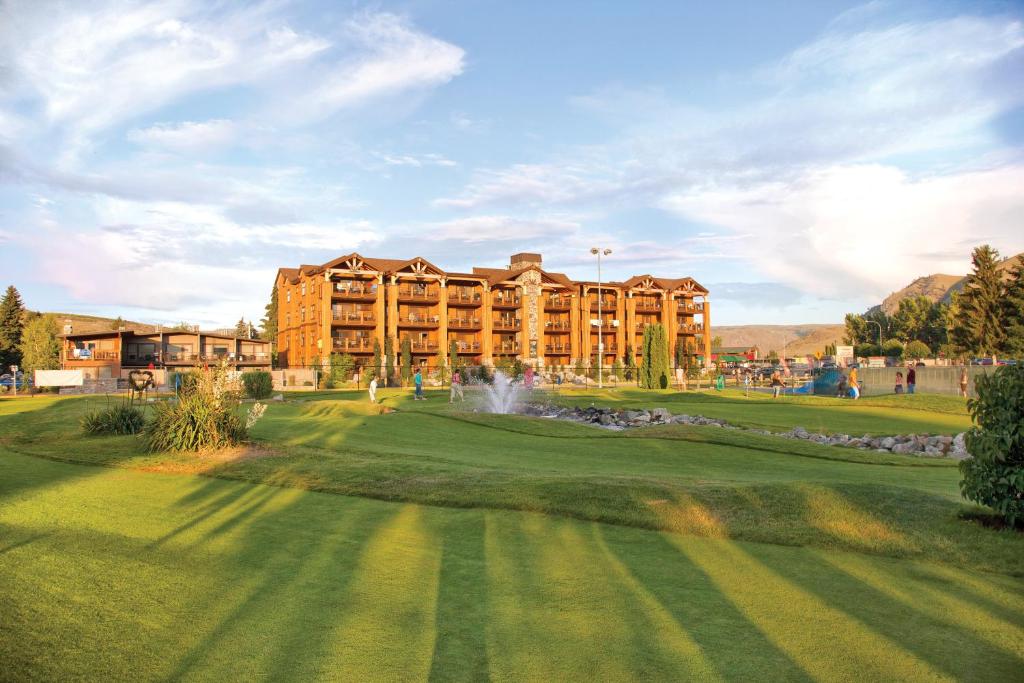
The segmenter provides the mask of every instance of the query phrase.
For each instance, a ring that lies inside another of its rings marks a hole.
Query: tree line
[[[951,358],[994,357],[1024,358],[1024,259],[1019,260],[1004,277],[999,267],[1000,261],[998,250],[983,244],[972,251],[972,270],[965,280],[962,290],[951,293],[950,302],[932,301],[922,295],[901,300],[895,313],[888,315],[879,307],[862,314],[849,313],[845,317],[845,343],[855,345],[854,353],[859,357],[878,355],[918,358],[940,355]]]

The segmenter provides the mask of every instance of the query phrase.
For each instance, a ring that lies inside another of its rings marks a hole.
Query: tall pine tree
[[[260,324],[261,329],[260,338],[276,344],[277,340],[278,324],[278,295],[276,283],[272,290],[270,301],[265,308],[265,314]]]
[[[0,303],[0,374],[7,371],[9,366],[13,364],[20,364],[22,359],[21,344],[24,325],[25,309],[19,293],[12,284],[7,289]]]
[[[974,249],[972,256],[973,270],[968,276],[958,299],[959,307],[956,324],[953,330],[952,339],[955,348],[961,353],[970,355],[989,356],[998,352],[1003,347],[1004,333],[1002,318],[1004,313],[1001,298],[1003,289],[998,264],[998,252],[987,244]]]
[[[1004,340],[1001,352],[1004,356],[1024,361],[1024,256],[1010,272],[1011,279],[1007,282],[1003,299],[1002,314],[1004,334]]]
[[[249,324],[245,321],[243,315],[236,324],[235,331],[235,336],[241,338],[249,338]]]

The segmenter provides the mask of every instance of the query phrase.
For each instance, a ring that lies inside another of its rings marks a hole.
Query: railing
[[[520,343],[507,343],[500,343],[494,347],[494,351],[498,353],[518,353],[520,349]]]
[[[357,284],[335,283],[333,291],[333,295],[341,297],[358,298],[365,299],[370,298],[375,299],[377,295],[377,284]]]
[[[482,300],[481,294],[478,292],[467,293],[449,290],[448,293],[448,299],[449,303],[464,303],[479,304]]]
[[[459,341],[461,342],[456,342],[458,352],[462,353],[465,352],[479,352],[481,348],[481,344],[478,342],[463,342]]]
[[[481,322],[479,318],[466,318],[462,319],[456,318],[450,318],[448,322],[448,327],[456,329],[472,329],[481,327]]]
[[[545,322],[545,327],[551,330],[562,330],[567,331],[571,329],[571,321],[567,320],[549,320]]]
[[[614,331],[616,328],[612,321],[608,320],[604,320],[601,325],[595,325],[591,324],[590,327],[592,330],[601,327],[602,332],[606,330],[610,331]]]
[[[702,312],[704,307],[703,303],[690,303],[680,302],[678,305],[678,311],[685,312]]]
[[[642,332],[646,327],[650,325],[657,324],[657,320],[653,320],[649,321],[638,321],[636,324],[636,328],[637,332]]]
[[[545,352],[549,354],[557,354],[562,355],[571,353],[571,347],[568,345],[545,345]]]
[[[571,306],[571,300],[567,298],[548,297],[544,303],[544,308],[551,310],[568,310]]]
[[[600,305],[601,309],[608,310],[615,309],[617,305],[616,299],[611,298],[606,298],[601,300]],[[596,310],[599,305],[597,301],[593,301],[591,304],[591,309]]]
[[[417,341],[415,340],[411,342],[411,350],[415,352],[425,352],[430,351],[435,353],[438,349],[438,342],[429,340],[425,341]]]
[[[439,297],[439,292],[435,289],[425,289],[403,288],[399,287],[398,294],[399,299],[409,299],[423,301],[437,301]]]
[[[66,353],[66,361],[80,361],[93,360],[118,361],[120,354],[116,351],[91,351],[88,356],[84,356],[75,357],[72,350]]]
[[[660,301],[638,299],[635,305],[637,310],[654,311],[661,311],[662,305]]]
[[[236,357],[239,362],[270,362],[270,354],[260,353],[255,354],[240,354]]]
[[[373,347],[373,342],[371,339],[357,338],[339,338],[335,337],[333,340],[333,346],[334,350],[349,351],[371,351]]]
[[[521,297],[517,295],[509,295],[495,294],[492,299],[492,306],[516,306],[520,305]]]
[[[606,355],[616,353],[618,352],[618,345],[605,343],[604,346],[604,352]],[[591,353],[597,355],[597,342],[592,343]]]
[[[695,324],[680,324],[678,330],[681,333],[697,333],[703,331],[703,326]]]
[[[372,324],[376,322],[375,313],[367,311],[332,311],[332,320],[335,321],[350,323],[359,323]]]
[[[440,318],[438,315],[421,315],[409,314],[411,315],[401,317],[399,322],[403,325],[424,326],[435,326],[439,324]]]
[[[492,325],[492,329],[497,330],[517,330],[521,328],[521,323],[519,319],[506,319],[498,318],[493,321]]]

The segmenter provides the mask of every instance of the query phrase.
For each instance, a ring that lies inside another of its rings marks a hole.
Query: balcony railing
[[[591,324],[590,326],[591,330],[595,330],[599,327],[601,328],[602,332],[615,331],[617,328],[611,320],[603,320],[601,325],[597,325]]]
[[[616,299],[607,297],[602,299],[600,303],[600,307],[604,310],[611,310],[616,308],[617,304]],[[595,311],[598,307],[598,301],[594,300],[591,304],[591,309]]]
[[[428,327],[435,327],[439,324],[440,318],[438,315],[411,314],[399,318],[399,324],[403,326]]]
[[[335,337],[333,340],[333,349],[337,351],[372,351],[373,347],[373,340],[368,338],[341,338]]]
[[[544,305],[545,309],[550,310],[569,310],[571,306],[571,300],[566,297],[549,297],[545,300]]]
[[[375,324],[376,318],[373,312],[367,311],[332,311],[332,321],[337,322],[351,324]]]
[[[439,297],[438,289],[428,288],[421,289],[415,288],[404,288],[400,287],[398,291],[398,296],[399,300],[408,300],[421,301],[436,302]]]
[[[636,310],[651,311],[660,311],[662,307],[661,301],[652,300],[638,299],[635,304]]]
[[[704,308],[703,303],[679,302],[678,305],[678,312],[702,312]]]
[[[436,352],[438,349],[438,342],[434,340],[413,340],[411,343],[411,350],[414,352]]]
[[[333,291],[333,296],[341,298],[368,299],[376,299],[377,295],[377,284],[363,284],[335,283]]]
[[[480,304],[482,300],[481,292],[462,292],[449,289],[448,294],[448,302],[451,304]]]
[[[618,353],[618,346],[615,344],[604,343],[604,353],[609,354]],[[597,352],[597,345],[596,341],[592,343],[591,353],[596,354]]]
[[[451,329],[474,329],[482,327],[480,318],[450,318],[448,321],[448,327]]]
[[[492,299],[492,305],[498,307],[516,307],[520,305],[521,299],[519,295],[496,293]]]
[[[521,323],[520,319],[512,319],[498,318],[493,320],[492,329],[497,330],[519,330],[521,326]]]
[[[548,331],[569,331],[571,328],[571,321],[567,320],[549,320],[545,322],[545,326]]]
[[[689,333],[701,333],[703,330],[703,326],[696,324],[679,324],[678,332],[682,334]]]
[[[512,342],[503,342],[494,346],[494,353],[518,353],[520,349],[520,344]]]
[[[456,341],[458,353],[479,352],[481,348],[480,342],[474,342]]]
[[[571,353],[571,347],[568,345],[558,345],[547,344],[545,347],[545,353],[550,354],[566,355]]]
[[[75,357],[72,350],[66,353],[66,361],[87,361],[91,360],[112,361],[118,361],[120,354],[116,351],[91,351],[88,355]]]

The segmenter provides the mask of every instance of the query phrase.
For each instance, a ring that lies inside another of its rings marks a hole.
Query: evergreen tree
[[[454,372],[459,369],[459,362],[458,345],[457,340],[450,340],[448,356],[448,366],[451,371]]]
[[[1002,303],[1002,284],[998,267],[998,252],[987,244],[975,249],[972,255],[973,271],[968,275],[959,299],[959,313],[953,330],[952,341],[956,349],[965,354],[984,356],[993,355],[1001,349],[1005,338],[1002,323],[1004,313]]]
[[[8,367],[13,364],[21,365],[21,344],[25,313],[25,309],[19,293],[13,285],[8,287],[3,297],[0,301],[0,374],[8,371]]]
[[[382,374],[382,355],[381,346],[379,340],[374,339],[373,350],[373,355],[371,377],[376,377],[380,378]]]
[[[126,323],[124,319],[120,316],[119,316],[112,321],[112,329],[116,330],[120,330],[122,327],[126,327]]]
[[[384,363],[385,381],[386,385],[393,384],[395,377],[395,366],[394,341],[392,337],[386,336],[384,346]]]
[[[241,338],[249,338],[249,326],[242,316],[236,324],[235,331],[235,336]]]
[[[270,301],[265,308],[265,314],[260,324],[261,329],[260,338],[276,344],[278,327],[278,295],[276,283],[272,290]],[[376,365],[379,369],[379,364]]]
[[[22,359],[20,364],[27,377],[31,377],[34,370],[43,370],[56,369],[60,368],[60,343],[57,336],[59,331],[58,325],[54,315],[33,315],[24,326],[20,347]]]
[[[642,388],[666,388],[669,384],[669,351],[665,327],[659,323],[645,326],[643,340],[643,353],[644,361],[641,368],[640,377],[640,384]]]
[[[1024,361],[1024,258],[1022,258],[1010,272],[1010,280],[1006,284],[1005,293],[1002,300],[1002,316],[1005,338],[1001,351],[1004,356]]]
[[[675,346],[675,367],[686,367],[686,351],[685,344],[677,342]]]
[[[624,375],[626,380],[631,381],[633,380],[636,369],[636,362],[634,350],[631,344],[626,344],[626,351],[624,359]]]
[[[900,301],[897,311],[892,318],[892,336],[905,343],[914,340],[919,340],[923,338],[933,306],[932,302],[927,297],[921,296],[907,298]]]
[[[407,385],[410,381],[412,377],[412,359],[411,340],[407,337],[403,337],[400,345],[401,353],[401,374],[403,385]]]

